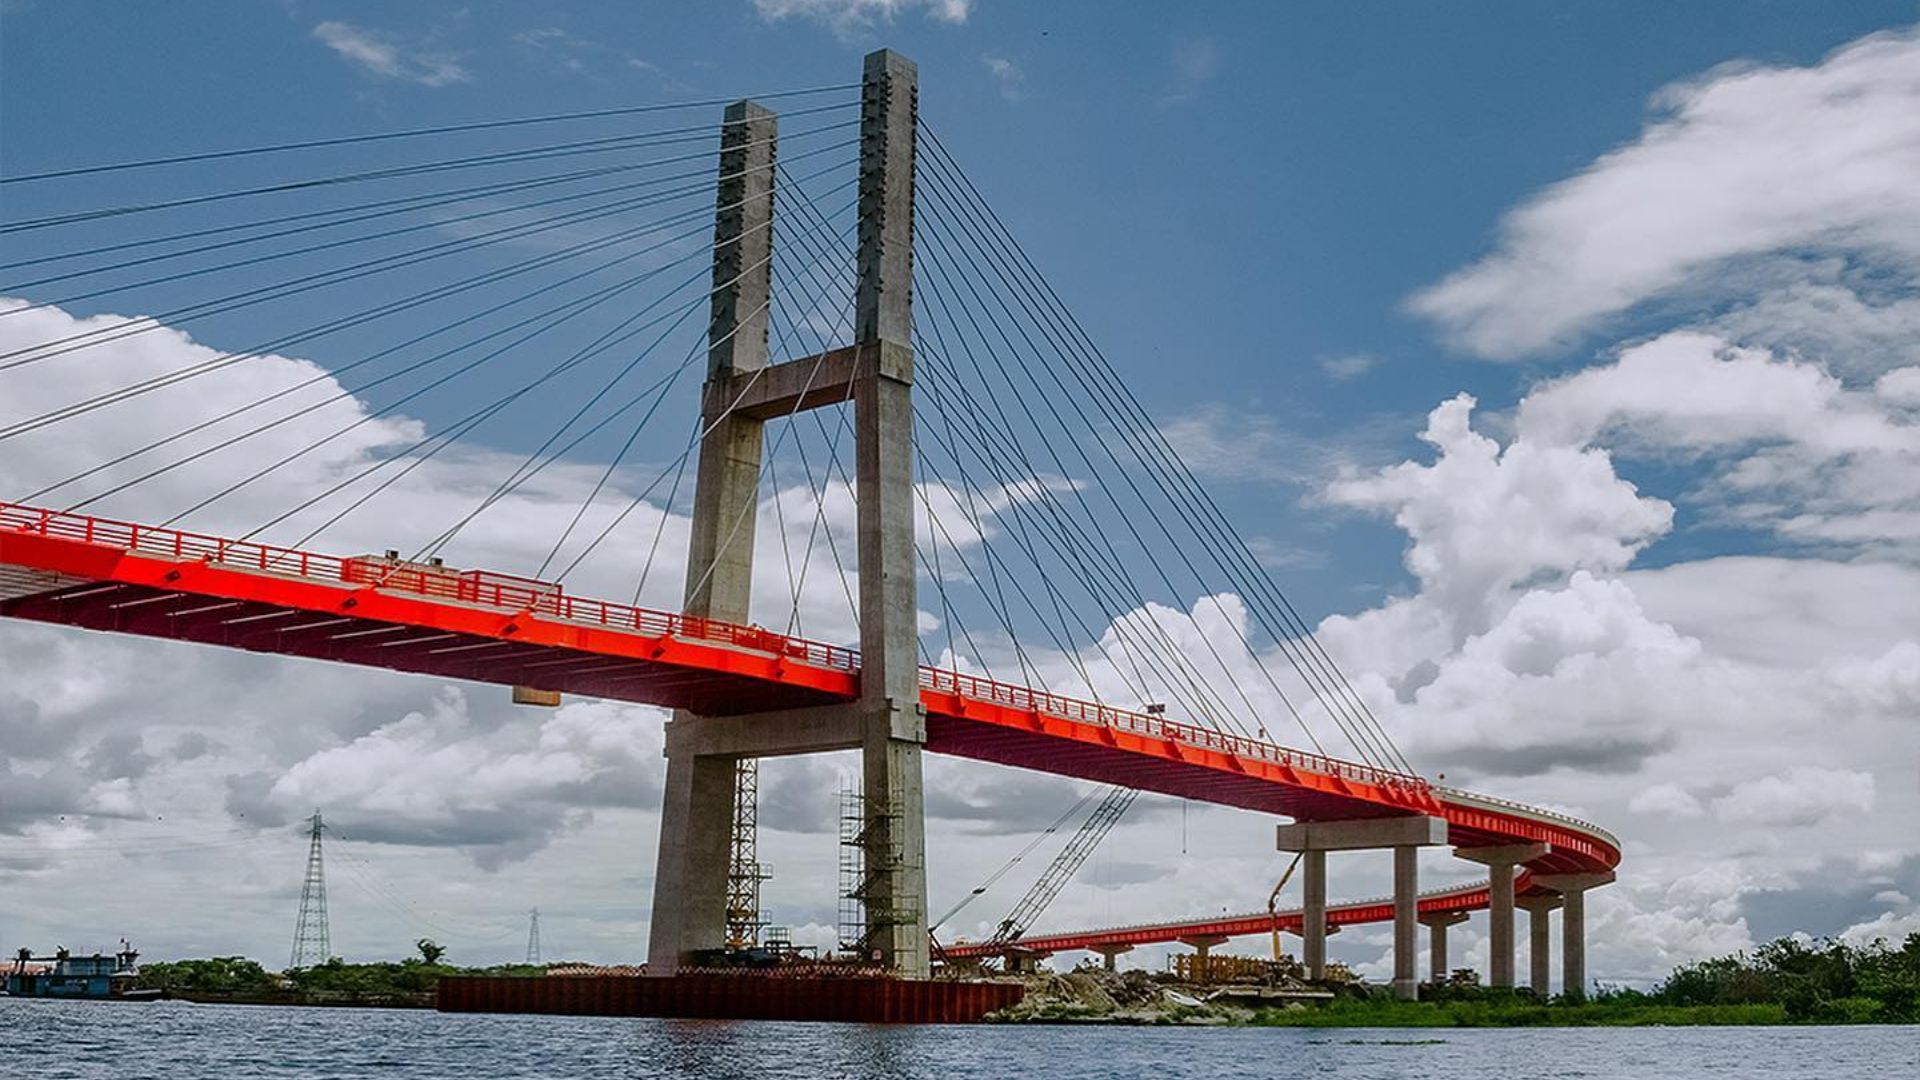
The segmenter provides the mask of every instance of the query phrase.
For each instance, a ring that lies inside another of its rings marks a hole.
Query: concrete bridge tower
[[[652,912],[649,969],[663,975],[725,941],[728,869],[738,762],[769,756],[859,748],[863,757],[863,875],[858,891],[866,916],[866,957],[910,977],[928,974],[922,760],[926,724],[919,697],[913,516],[911,295],[917,90],[916,65],[888,49],[866,56],[862,89],[855,341],[826,353],[770,366],[767,336],[773,242],[777,118],[750,100],[726,110],[717,201],[712,315],[685,605],[686,614],[748,623],[754,531],[766,423],[815,407],[854,403],[861,668],[860,695],[853,702],[738,715],[703,715],[678,710],[666,728],[668,767]]]

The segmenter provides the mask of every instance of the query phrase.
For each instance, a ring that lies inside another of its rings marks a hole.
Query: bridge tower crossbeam
[[[850,346],[770,365],[767,345],[777,122],[771,111],[746,100],[728,108],[722,144],[709,359],[688,569],[687,614],[747,623],[765,422],[851,400],[854,410],[861,669],[858,698],[849,702],[724,717],[677,710],[666,731],[668,766],[649,950],[649,969],[664,975],[724,943],[736,772],[742,759],[846,749],[862,751],[863,866],[858,895],[866,911],[865,958],[911,977],[928,974],[922,760],[927,727],[919,690],[916,572],[913,547],[911,285],[917,73],[914,63],[887,49],[866,56],[862,87],[855,339]]]

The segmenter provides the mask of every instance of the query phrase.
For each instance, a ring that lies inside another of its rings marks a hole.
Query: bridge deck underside
[[[253,601],[220,598],[134,584],[93,581],[0,601],[0,616],[500,685],[533,685],[566,693],[685,709],[720,716],[846,700],[839,694],[657,660],[614,656],[546,644],[506,641],[492,636]],[[1393,814],[1397,809],[1355,798],[1282,785],[1250,775],[1226,772],[1205,763],[1167,759],[1111,745],[934,712],[928,718],[929,751],[1290,817],[1347,818]]]
[[[0,602],[0,615],[100,630],[503,685],[530,685],[579,695],[638,702],[721,715],[840,701],[840,695],[655,660],[615,656],[546,644],[520,643],[478,634],[320,612],[267,603],[224,600],[129,584],[89,583]]]
[[[473,681],[538,688],[726,716],[854,699],[858,691],[858,657],[843,649],[741,627],[559,595],[525,593],[510,603],[483,603],[346,580],[336,558],[0,505],[25,523],[0,530],[0,616]],[[1596,828],[1517,805],[1435,788],[1424,781],[1132,713],[933,669],[922,669],[930,751],[1306,820],[1347,819],[1419,812],[1446,818],[1456,847],[1544,842],[1551,850],[1527,865],[1535,872],[1610,870],[1620,859],[1614,841]],[[116,541],[93,540],[95,529],[113,529]],[[257,566],[234,565],[236,551]]]
[[[1224,771],[1204,761],[1184,761],[1146,754],[1133,749],[930,712],[928,719],[928,749],[933,752],[1122,786],[1182,798],[1295,818],[1343,819],[1391,815],[1404,810],[1351,797],[1280,784],[1253,775]]]

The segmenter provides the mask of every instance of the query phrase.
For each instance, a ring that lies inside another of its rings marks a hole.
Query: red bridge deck
[[[857,652],[732,624],[566,595],[558,586],[481,572],[461,573],[339,557],[0,502],[0,616],[678,708],[719,716],[850,699],[857,694]],[[1418,812],[1443,817],[1455,845],[1545,842],[1551,851],[1529,866],[1538,872],[1610,870],[1619,860],[1618,842],[1598,827],[1543,810],[1435,786],[1424,779],[938,668],[921,668],[920,682],[928,716],[928,750],[1306,820],[1331,820]]]
[[[1189,939],[1245,936],[1279,931],[1300,934],[1304,915],[1298,908],[1278,911],[1225,915],[1093,929],[1028,935],[1010,944],[1021,951],[1042,955],[1107,947],[1130,947],[1180,942]],[[1489,902],[1488,882],[1481,881],[1420,894],[1417,907],[1422,916],[1485,909]],[[1330,927],[1392,922],[1393,900],[1387,897],[1328,905],[1327,922]],[[949,959],[966,960],[999,956],[1010,946],[961,940],[944,946],[942,951]],[[1515,895],[1526,894],[1531,887],[1526,874],[1516,876]]]

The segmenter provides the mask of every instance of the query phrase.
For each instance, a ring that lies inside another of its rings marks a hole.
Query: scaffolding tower
[[[769,877],[757,858],[757,796],[758,760],[751,758],[740,758],[735,766],[735,792],[726,903],[726,947],[733,951],[749,949],[759,945],[762,930],[767,924],[761,904],[762,883]]]
[[[840,934],[844,951],[863,960],[878,961],[882,959],[878,938],[897,926],[921,923],[919,912],[886,903],[887,883],[903,872],[918,869],[902,852],[896,827],[903,814],[896,800],[877,807],[865,794],[846,788],[841,791],[840,858],[841,901]]]
[[[864,851],[859,840],[865,827],[864,800],[860,792],[844,781],[839,792],[840,812],[839,822],[838,935],[840,952],[855,957],[865,957],[866,925],[865,908],[861,898],[861,887],[864,876]]]

